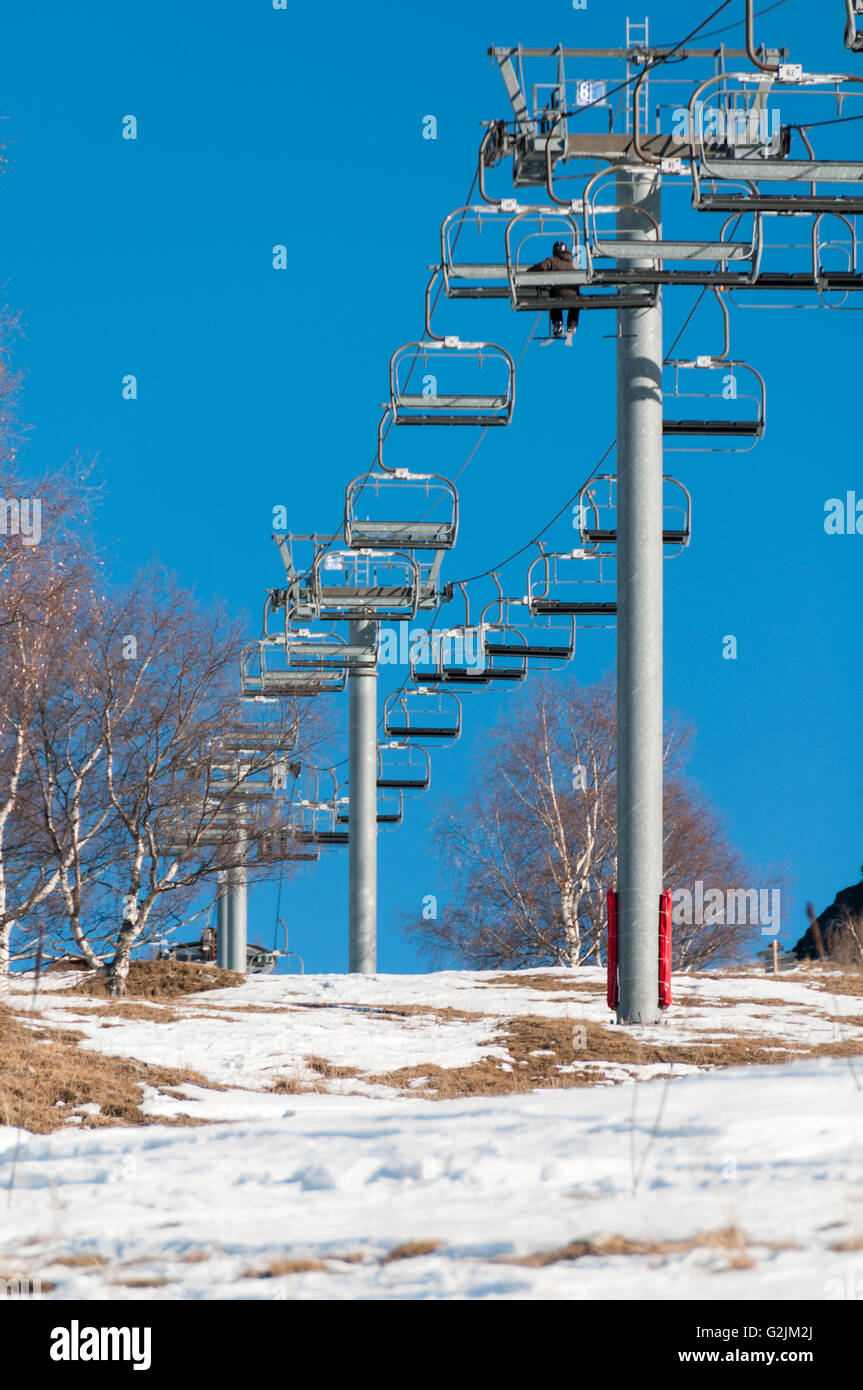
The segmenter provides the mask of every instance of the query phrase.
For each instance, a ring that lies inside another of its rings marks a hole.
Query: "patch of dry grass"
[[[185,1115],[174,1117],[144,1116],[141,1111],[144,1084],[161,1092],[190,1083],[211,1090],[227,1089],[188,1069],[173,1069],[147,1064],[132,1058],[110,1057],[77,1046],[81,1033],[64,1029],[29,1029],[7,1006],[0,1006],[0,1122],[38,1133],[49,1133],[66,1125],[73,1111],[83,1104],[98,1103],[100,1113],[81,1116],[82,1127],[152,1124],[193,1125],[207,1122]]]
[[[694,1250],[709,1249],[724,1251],[729,1255],[728,1268],[741,1269],[753,1267],[755,1262],[748,1253],[747,1245],[752,1244],[772,1250],[798,1249],[794,1244],[778,1242],[747,1242],[739,1227],[735,1225],[710,1231],[701,1232],[682,1240],[633,1240],[618,1234],[604,1234],[585,1240],[575,1240],[562,1247],[537,1252],[521,1257],[501,1256],[496,1258],[495,1262],[539,1268],[561,1262],[578,1260],[586,1257],[630,1255],[664,1257],[688,1253]]]
[[[599,994],[605,994],[605,985],[600,981],[590,981],[575,978],[571,979],[565,977],[548,974],[544,975],[534,975],[514,973],[501,975],[493,980],[477,982],[489,987],[496,987],[502,985],[518,986],[552,992],[569,991],[586,991]]]
[[[295,1274],[311,1272],[327,1272],[327,1266],[317,1259],[281,1259],[272,1262],[268,1265],[262,1268],[246,1270],[240,1277],[245,1278],[272,1278]]]
[[[185,995],[237,986],[245,982],[245,976],[237,972],[220,969],[214,965],[168,960],[155,961],[136,961],[131,964],[127,980],[127,994],[128,998],[175,999]],[[78,982],[68,993],[86,994],[100,998],[108,998],[106,979],[100,972],[95,972]]]
[[[427,1100],[445,1100],[471,1095],[512,1094],[540,1088],[589,1086],[618,1078],[605,1067],[684,1064],[707,1068],[753,1065],[779,1065],[792,1060],[818,1056],[837,1057],[863,1055],[863,1040],[848,1039],[815,1045],[795,1045],[776,1037],[753,1037],[719,1029],[710,1038],[683,1044],[642,1041],[624,1029],[581,1020],[522,1015],[500,1025],[493,1039],[505,1048],[511,1060],[507,1066],[503,1058],[485,1057],[465,1067],[449,1068],[420,1064],[377,1075],[360,1076],[366,1081],[396,1087]]]
[[[105,1016],[120,1019],[128,1019],[138,1021],[149,1021],[159,1023],[168,1023],[176,1021],[180,1016],[177,1012],[161,1005],[121,1000],[93,1005],[86,1009],[71,1009],[67,1011],[76,1018],[83,1020]]]
[[[314,1056],[307,1056],[303,1059],[307,1067],[322,1077],[329,1079],[340,1079],[344,1078],[357,1079],[357,1072],[354,1067],[337,1065],[330,1062],[325,1058]]]
[[[815,985],[825,992],[836,995],[845,995],[857,997],[863,995],[863,970],[846,967],[838,967],[819,962],[817,965],[812,965],[806,973],[809,977],[804,983]]]
[[[162,1277],[156,1277],[124,1278],[115,1277],[109,1281],[111,1285],[126,1287],[134,1289],[147,1289],[163,1287],[167,1286],[171,1281]]]
[[[434,1240],[404,1242],[395,1247],[380,1258],[379,1263],[383,1265],[393,1262],[431,1254],[442,1248],[442,1242]]]
[[[297,1077],[287,1076],[281,1076],[274,1079],[267,1089],[270,1093],[290,1095],[302,1094],[309,1089],[309,1083]]]

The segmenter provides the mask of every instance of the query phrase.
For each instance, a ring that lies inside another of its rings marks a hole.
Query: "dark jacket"
[[[830,954],[830,928],[849,917],[853,918],[863,915],[863,881],[857,884],[840,890],[833,902],[816,920],[821,933],[822,941],[826,952]],[[798,960],[819,958],[812,926],[793,948]]]
[[[552,256],[529,268],[529,272],[571,271],[575,268],[571,255],[566,257],[558,256]],[[550,293],[555,297],[559,296],[565,298],[578,298],[580,293],[579,288],[575,286],[556,285],[549,287]]]

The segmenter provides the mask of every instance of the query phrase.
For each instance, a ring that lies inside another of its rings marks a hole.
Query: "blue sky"
[[[81,451],[99,453],[107,488],[100,529],[121,579],[156,554],[205,598],[223,594],[256,634],[264,591],[283,573],[269,538],[274,505],[287,505],[291,530],[337,528],[346,484],[370,464],[390,352],[422,333],[424,288],[443,216],[466,201],[483,120],[509,115],[503,85],[485,52],[490,44],[621,45],[633,2],[546,0],[538,16],[516,1],[304,5],[277,12],[269,0],[213,0],[205,5],[93,1],[81,9],[51,1],[6,6],[0,50],[0,116],[11,167],[0,183],[0,263],[6,296],[27,324],[18,357],[28,373],[23,415],[34,425],[28,455],[34,471]],[[838,887],[855,880],[861,860],[861,536],[825,536],[824,501],[863,487],[859,448],[857,319],[853,314],[736,310],[732,322],[732,355],[752,361],[768,380],[768,434],[753,453],[675,455],[668,463],[694,492],[694,538],[687,554],[666,566],[666,702],[698,727],[691,771],[728,820],[735,842],[758,865],[787,864],[798,893],[783,940],[796,940],[806,898],[824,907]],[[509,431],[491,431],[459,481],[463,525],[448,577],[480,572],[521,545],[559,509],[615,436],[613,323],[607,314],[586,314],[573,349],[528,347],[519,369],[516,417]],[[406,971],[417,964],[394,924],[428,894],[446,895],[425,836],[442,793],[456,797],[486,728],[518,693],[468,695],[462,743],[434,755],[432,791],[410,802],[403,827],[380,838],[379,968]],[[313,971],[346,968],[346,857],[332,854],[283,889],[292,947]],[[814,21],[807,0],[786,0],[757,30],[809,69],[863,71],[863,58],[843,50],[841,5]],[[506,307],[442,302],[436,323],[464,337],[489,337],[520,356],[533,321]],[[392,462],[456,471],[476,441],[473,430],[394,440]],[[651,38],[673,44],[716,6],[663,2],[650,6]],[[613,664],[611,632],[581,638],[574,673],[590,681]],[[254,889],[249,935],[272,940],[275,887]],[[693,325],[688,352],[712,352],[721,326],[708,309]],[[665,294],[666,342],[683,322],[694,295],[681,290]],[[272,246],[287,245],[289,270],[272,269]],[[722,660],[722,637],[738,636],[738,661]],[[138,376],[139,399],[121,399],[125,374]],[[124,115],[137,116],[138,140],[120,138]],[[423,117],[436,116],[437,140],[423,140]],[[735,0],[717,24],[741,18],[744,0]],[[524,561],[511,574],[514,591],[524,586]],[[495,172],[493,188],[509,193],[505,171]]]

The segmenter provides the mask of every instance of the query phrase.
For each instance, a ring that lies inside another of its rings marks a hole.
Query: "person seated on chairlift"
[[[574,269],[572,251],[564,241],[556,241],[553,247],[551,256],[529,268],[531,272],[568,271]],[[563,311],[559,308],[549,310],[550,324],[550,336],[554,338],[564,338]],[[548,287],[552,294],[565,298],[577,298],[579,294],[578,288],[566,286]],[[578,326],[580,310],[574,307],[567,310],[566,333],[573,333]]]

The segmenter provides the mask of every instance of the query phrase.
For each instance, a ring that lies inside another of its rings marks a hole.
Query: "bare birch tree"
[[[407,920],[406,931],[418,948],[438,960],[453,959],[481,968],[598,964],[604,959],[607,891],[616,882],[616,733],[614,684],[610,677],[588,688],[559,678],[537,682],[483,745],[465,795],[445,807],[434,830],[436,855],[447,870],[447,898],[437,917]],[[683,773],[688,730],[671,726],[665,737],[665,882],[670,889],[695,880],[732,884],[746,872],[717,815]],[[696,925],[676,935],[676,968],[734,956],[752,933],[745,927]]]

